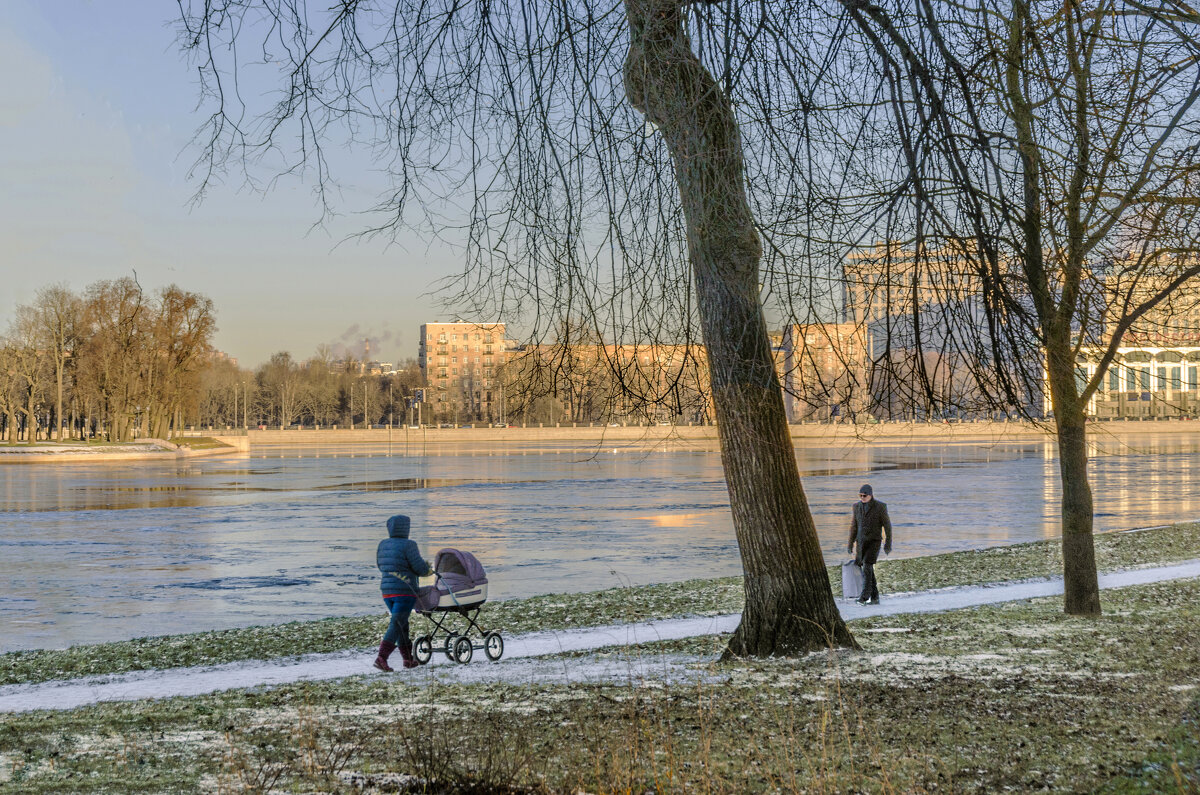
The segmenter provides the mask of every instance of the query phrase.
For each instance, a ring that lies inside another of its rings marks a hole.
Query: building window
[[[1118,369],[1115,365],[1110,368],[1108,375],[1108,390],[1112,392],[1120,391],[1120,374]]]
[[[452,368],[452,374],[453,376],[457,376],[458,374],[458,368]]]

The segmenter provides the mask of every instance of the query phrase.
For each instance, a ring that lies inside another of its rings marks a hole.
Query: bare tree
[[[33,307],[47,351],[53,365],[56,384],[53,439],[62,440],[64,376],[77,340],[80,307],[80,300],[64,283],[45,287],[37,293]]]
[[[940,317],[928,308],[911,312],[907,326],[918,340],[952,340],[974,372],[975,398],[1035,415],[1043,388],[1048,391],[1059,450],[1066,613],[1094,615],[1101,611],[1093,546],[1093,497],[1087,476],[1086,403],[1098,389],[1127,329],[1200,272],[1197,177],[1200,172],[1200,14],[1175,0],[1153,5],[1104,1],[1056,3],[1020,0],[966,5],[924,1],[891,15],[883,6],[847,2],[859,31],[873,48],[888,100],[880,105],[901,164],[878,205],[877,228],[908,241],[902,260],[916,275],[955,263],[975,299]],[[919,359],[909,380],[937,403],[935,382]],[[881,184],[878,154],[862,150],[863,171]],[[1101,351],[1091,377],[1079,365],[1088,350]]]
[[[147,342],[147,301],[141,287],[133,278],[95,282],[87,288],[84,295],[84,319],[86,334],[80,348],[79,378],[83,392],[91,396],[112,441],[126,441],[132,438],[144,388],[142,377],[151,346]]]
[[[784,8],[661,0],[531,3],[444,3],[401,0],[382,6],[346,2],[319,9],[302,0],[214,6],[180,0],[183,45],[195,58],[212,112],[199,136],[199,195],[203,195],[233,162],[291,173],[311,171],[325,210],[335,170],[356,166],[327,148],[332,140],[363,141],[387,168],[378,233],[418,228],[464,245],[467,263],[455,296],[481,316],[497,317],[520,308],[535,341],[571,318],[586,317],[612,344],[705,343],[734,523],[744,563],[746,606],[730,654],[787,654],[855,644],[836,608],[788,433],[760,296],[763,228],[788,222],[780,216],[756,222],[751,193],[762,211],[786,213],[771,182],[790,155],[809,74],[819,70],[836,32],[802,3]],[[273,101],[258,108],[236,86],[265,79],[279,82]],[[748,178],[744,150],[753,152],[754,178]],[[806,25],[829,37],[806,38]],[[283,143],[294,130],[299,147]]]
[[[147,382],[147,430],[152,437],[168,438],[172,423],[179,427],[186,401],[194,402],[197,394],[198,376],[207,356],[212,352],[211,340],[216,328],[212,301],[204,296],[186,291],[173,284],[158,291],[149,330],[155,354],[148,359]]]
[[[281,425],[286,426],[295,422],[300,413],[303,400],[303,388],[304,384],[301,369],[288,352],[279,352],[272,355],[270,361],[259,368],[256,378],[262,398],[271,406],[271,414]]]
[[[4,336],[0,336],[0,412],[3,416],[5,438],[10,445],[17,443],[18,414],[22,403],[21,394],[22,379],[18,372],[16,347],[11,340]]]
[[[37,441],[39,404],[44,396],[45,382],[49,369],[49,363],[37,311],[30,306],[20,306],[17,310],[9,335],[12,346],[12,365],[16,374],[20,378],[21,410],[25,418],[25,441],[32,445]]]

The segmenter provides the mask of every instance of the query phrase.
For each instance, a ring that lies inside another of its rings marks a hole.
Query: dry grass
[[[1190,580],[1105,592],[1106,615],[1093,621],[1064,617],[1059,598],[1049,598],[945,613],[871,618],[853,625],[865,650],[719,665],[720,636],[602,651],[599,656],[631,662],[627,679],[562,685],[503,683],[465,685],[393,675],[48,713],[7,716],[0,727],[0,790],[26,792],[184,791],[350,793],[416,792],[767,793],[1036,791],[1195,792],[1200,780],[1200,582]],[[644,672],[669,669],[682,651],[697,656],[682,678],[662,679]],[[563,657],[567,670],[582,660]]]

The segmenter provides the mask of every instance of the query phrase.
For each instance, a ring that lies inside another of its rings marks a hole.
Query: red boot
[[[388,665],[388,658],[396,646],[390,642],[382,641],[380,645],[378,654],[373,664],[375,668],[385,672],[392,672],[394,669]]]
[[[412,652],[413,645],[411,640],[406,639],[401,642],[399,647],[400,653],[403,660],[403,666],[405,669],[418,667],[419,663],[414,658]]]

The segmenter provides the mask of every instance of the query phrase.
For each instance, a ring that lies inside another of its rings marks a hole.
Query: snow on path
[[[686,668],[703,658],[680,655],[640,655],[635,657],[546,659],[549,655],[731,632],[738,626],[739,613],[712,617],[675,619],[527,634],[506,639],[504,659],[490,664],[477,650],[476,661],[464,666],[449,663],[444,655],[436,654],[428,666],[395,674],[413,678],[414,683],[432,681],[529,683],[634,680],[647,678],[674,679],[696,674]],[[363,649],[269,661],[244,661],[212,666],[146,671],[26,684],[0,686],[0,713],[47,709],[65,710],[99,702],[200,695],[223,690],[278,685],[302,681],[326,680],[375,673],[371,666],[372,655]],[[870,616],[943,611],[1062,594],[1062,578],[976,586],[963,586],[884,597],[882,604],[870,607],[839,599],[842,615],[848,622]],[[1099,575],[1100,588],[1108,589],[1200,576],[1200,559],[1174,565],[1129,570]]]

